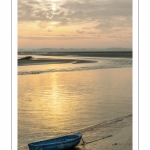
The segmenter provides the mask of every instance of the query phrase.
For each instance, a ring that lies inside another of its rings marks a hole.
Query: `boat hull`
[[[61,137],[53,139],[46,140],[44,141],[36,142],[28,144],[29,148],[29,150],[65,150],[73,148],[79,144],[82,137],[82,134],[80,133],[76,133],[78,134],[74,134]]]

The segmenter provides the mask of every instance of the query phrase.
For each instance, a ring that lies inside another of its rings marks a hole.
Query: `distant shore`
[[[18,52],[19,55],[31,55],[33,54],[47,56],[69,56],[67,55],[75,56],[90,57],[119,57],[132,58],[132,51],[98,51],[100,52],[96,51],[89,52],[85,51],[87,52],[80,51],[82,52],[67,52],[63,51],[65,52]]]

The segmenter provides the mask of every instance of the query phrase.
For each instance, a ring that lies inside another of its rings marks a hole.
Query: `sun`
[[[57,7],[55,3],[53,3],[51,7],[52,10],[55,11],[56,11]]]

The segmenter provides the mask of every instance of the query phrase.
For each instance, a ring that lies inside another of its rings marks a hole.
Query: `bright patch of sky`
[[[60,47],[85,48],[94,47],[92,48],[115,47],[132,47],[132,0],[70,0],[18,0],[18,42],[19,48],[24,48],[53,47]]]

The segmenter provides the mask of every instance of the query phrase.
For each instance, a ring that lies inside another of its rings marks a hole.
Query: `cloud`
[[[52,30],[48,30],[48,32],[54,32]]]
[[[35,0],[18,0],[18,20],[21,21],[47,21],[52,18],[54,12],[52,8],[52,6],[53,6],[51,2],[47,3],[43,1],[42,2]]]
[[[78,1],[66,1],[61,7],[65,9],[71,10],[71,13],[66,16],[70,18],[74,17],[79,20],[83,20],[81,19],[88,20],[95,20],[108,19],[114,17],[124,17],[131,16],[132,14],[132,1],[130,0],[109,0],[105,1],[99,0],[82,0]]]
[[[56,13],[54,15],[53,7],[52,9],[53,3],[49,1],[42,1],[40,2],[36,0],[18,0],[18,14],[19,20],[32,20],[30,19],[37,20],[43,20],[47,21],[47,19],[57,18],[58,22],[64,13],[66,18],[70,18],[72,20],[87,20],[89,19],[94,20],[98,20],[104,18],[109,18],[121,16],[127,17],[132,15],[132,0],[109,0],[105,1],[99,0],[79,0],[81,1],[76,0],[72,1],[68,0],[64,1],[64,3],[55,3],[57,4],[57,8],[56,12],[59,12],[58,14]],[[29,14],[31,15],[26,15]]]
[[[21,40],[21,39],[32,40],[67,40],[82,39],[92,39],[92,37],[82,36],[78,37],[80,36],[69,36],[67,37],[66,35],[62,34],[61,35],[48,37],[49,36],[43,36],[39,37],[35,36],[21,36],[17,37]]]
[[[97,30],[101,30],[106,29],[112,30],[114,27],[118,27],[131,28],[132,26],[132,0],[78,0],[67,0],[54,2],[50,1],[28,0],[18,0],[18,21],[40,21],[39,26],[43,28],[46,27],[47,24],[51,22],[57,22],[57,26],[65,26],[73,24],[78,24],[76,25],[82,24],[82,25],[86,23],[93,23],[93,28]],[[53,8],[54,3],[57,6],[55,11]],[[79,34],[83,33],[83,31],[77,31]],[[81,28],[83,29],[87,29],[86,25],[85,28]]]
[[[87,34],[99,34],[96,32],[87,32]]]
[[[88,27],[84,27],[81,29],[91,29]]]
[[[101,23],[94,28],[98,29],[101,28],[99,29],[108,28],[112,28],[113,27],[113,23],[112,25],[111,23],[107,21],[108,22],[102,23]]]
[[[79,34],[84,34],[86,32],[78,30],[77,30],[75,31]]]

